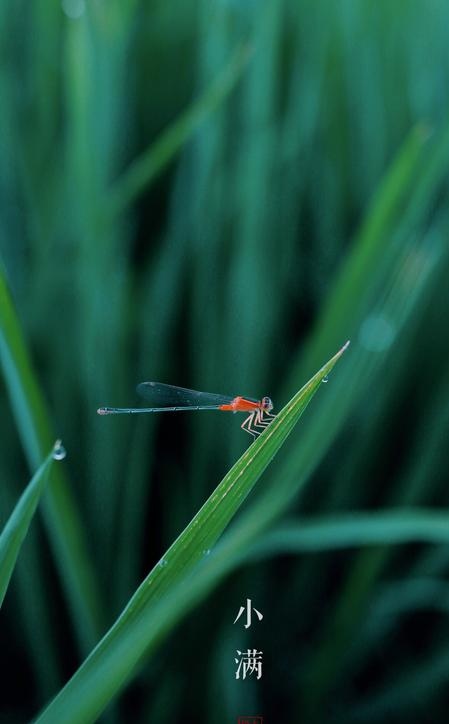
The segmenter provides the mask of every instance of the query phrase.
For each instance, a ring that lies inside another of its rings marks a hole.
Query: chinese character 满
[[[237,649],[237,653],[240,658],[241,659],[235,658],[235,662],[238,666],[235,675],[237,679],[241,678],[242,680],[254,673],[256,673],[256,678],[260,679],[262,675],[262,651],[258,651],[255,649],[249,649],[243,653]]]

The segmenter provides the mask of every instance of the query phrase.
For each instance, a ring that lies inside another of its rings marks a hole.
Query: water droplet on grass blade
[[[206,549],[202,551],[203,555],[206,556],[210,555],[211,550],[210,549]]]
[[[54,446],[53,451],[53,459],[56,460],[63,460],[66,456],[66,451],[63,445],[62,444],[61,440],[57,440]]]
[[[327,375],[323,377],[322,382],[323,383],[327,383],[329,378],[328,377]]]
[[[168,563],[168,561],[164,558],[160,560],[159,565],[161,567],[165,567]]]

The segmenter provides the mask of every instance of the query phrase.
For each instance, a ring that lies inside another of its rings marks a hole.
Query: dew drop
[[[328,377],[327,375],[323,377],[322,382],[323,383],[327,383],[328,381]]]
[[[202,551],[203,555],[206,556],[210,555],[211,551],[210,549],[206,549]]]
[[[163,559],[160,560],[159,565],[161,567],[163,567],[167,566],[168,562],[167,560],[163,558]]]
[[[53,451],[53,459],[56,460],[63,460],[66,456],[66,451],[61,442],[61,440],[57,440],[54,446]]]

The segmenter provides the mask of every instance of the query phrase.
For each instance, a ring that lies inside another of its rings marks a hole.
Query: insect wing
[[[142,382],[136,388],[139,395],[153,406],[162,408],[176,406],[194,407],[199,406],[217,406],[230,403],[234,398],[230,396],[221,395],[197,391],[157,382]]]

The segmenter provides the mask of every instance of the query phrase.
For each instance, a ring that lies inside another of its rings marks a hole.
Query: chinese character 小
[[[246,622],[244,627],[248,629],[251,624],[251,618],[252,618],[251,614],[252,608],[255,612],[259,620],[262,620],[263,616],[256,608],[251,606],[251,599],[247,599],[246,606]],[[233,623],[235,624],[240,617],[245,611],[245,607],[241,606],[236,618]]]

